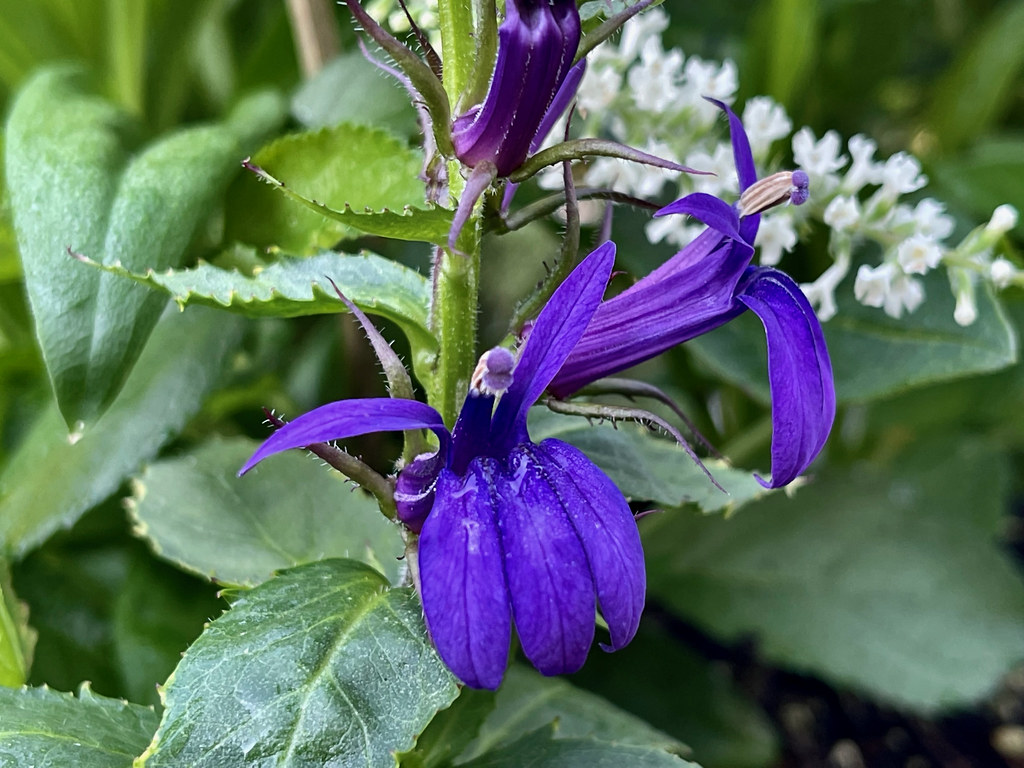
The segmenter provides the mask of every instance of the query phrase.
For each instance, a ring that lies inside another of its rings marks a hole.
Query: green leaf
[[[1015,100],[1015,86],[1024,63],[1024,46],[1020,45],[1019,31],[1024,25],[1024,2],[1017,0],[1002,5],[991,13],[983,26],[968,46],[964,47],[935,87],[930,119],[932,131],[945,148],[954,148],[985,132]]]
[[[399,765],[403,768],[447,768],[468,746],[478,734],[483,723],[497,705],[495,692],[464,687],[450,707],[438,713],[417,740],[415,750],[399,755]]]
[[[232,188],[229,200],[228,234],[235,240],[261,247],[276,247],[295,254],[306,254],[333,245],[355,231],[392,238],[445,244],[453,213],[442,208],[425,208],[425,190],[418,178],[422,163],[421,155],[387,132],[365,126],[345,124],[281,138],[258,151],[249,167],[257,177],[273,187],[273,192],[251,178],[241,178]]]
[[[131,766],[133,758],[142,751],[157,725],[157,716],[151,709],[94,694],[86,683],[76,696],[51,690],[45,687],[14,690],[0,687],[0,760],[5,765],[25,765],[37,768],[114,768]]]
[[[94,421],[116,396],[166,303],[163,297],[131,283],[82,266],[69,259],[69,249],[102,261],[117,261],[134,270],[180,265],[195,231],[207,218],[238,166],[245,145],[277,119],[277,103],[260,97],[240,108],[237,122],[180,130],[133,154],[134,126],[128,118],[109,103],[86,92],[82,72],[66,67],[42,71],[27,84],[14,104],[7,128],[6,167],[14,221],[38,337],[61,411],[69,426]]]
[[[382,516],[371,496],[353,489],[338,475],[298,452],[284,453],[240,479],[236,472],[260,445],[253,440],[239,439],[227,441],[215,440],[181,456],[156,462],[134,481],[130,511],[135,521],[137,534],[147,539],[159,555],[190,571],[222,583],[250,586],[263,582],[277,570],[330,557],[352,557],[382,570],[394,584],[399,578],[399,559],[405,550],[397,527]]]
[[[685,745],[594,694],[575,687],[564,679],[546,678],[522,665],[512,665],[497,695],[496,707],[484,722],[476,738],[459,758],[459,763],[484,757],[512,744],[523,736],[557,722],[557,738],[590,740],[608,746],[613,744],[639,747],[659,752],[681,754],[689,751]]]
[[[731,518],[679,514],[654,517],[644,529],[650,595],[728,642],[755,635],[770,661],[809,672],[906,706],[928,710],[971,702],[985,695],[1024,653],[1024,582],[997,541],[1008,493],[1006,465],[985,443],[936,440],[890,460],[893,470],[867,464],[829,472],[791,498],[777,494]]]
[[[357,51],[339,56],[327,63],[321,71],[301,85],[292,98],[291,112],[304,127],[314,129],[333,126],[343,123],[363,124],[391,130],[403,135],[409,135],[416,130],[416,115],[408,94],[393,78],[383,77],[381,71]]]
[[[361,563],[334,559],[291,569],[241,595],[230,610],[210,625],[187,652],[165,689],[166,709],[159,730],[137,767],[190,766],[316,765],[394,767],[394,753],[409,749],[433,715],[456,698],[458,688],[428,640],[419,603],[411,589],[389,589],[383,576]]]
[[[1024,140],[1009,135],[985,140],[973,145],[963,154],[937,161],[929,170],[933,178],[932,186],[937,190],[941,199],[955,201],[980,219],[987,219],[995,208],[1004,203],[1009,203],[1019,211],[1024,209]],[[1024,220],[1020,220],[1014,231],[1019,236],[1024,234]]]
[[[782,104],[793,104],[794,97],[805,84],[817,58],[818,43],[821,38],[819,31],[819,0],[772,0],[761,6],[759,18],[751,27],[753,32],[750,48],[758,51],[763,63],[764,73],[762,81],[766,92]]]
[[[116,491],[124,479],[152,457],[198,411],[206,394],[216,385],[242,337],[242,321],[211,310],[197,308],[186,313],[168,315],[158,328],[117,400],[98,423],[70,441],[56,408],[46,409],[0,473],[0,552],[19,558],[61,527],[70,526],[86,511]],[[59,472],[60,482],[54,482],[54,472]]]
[[[28,606],[16,599],[5,565],[0,561],[0,686],[18,687],[26,682],[37,634],[28,625]]]
[[[895,320],[877,308],[860,305],[853,296],[852,276],[837,289],[838,314],[823,325],[834,371],[837,399],[843,402],[871,400],[926,384],[997,370],[1017,362],[1017,337],[1000,304],[984,287],[977,292],[979,317],[973,325],[961,327],[953,319],[954,302],[945,275],[935,272],[924,278],[928,298],[915,312]],[[767,354],[763,328],[751,313],[746,313],[718,329],[687,343],[686,348],[718,375],[739,386],[763,402],[769,402]]]
[[[678,444],[636,425],[628,424],[589,424],[581,418],[555,414],[540,407],[530,411],[530,433],[535,442],[554,436],[579,448],[613,480],[626,497],[636,500],[647,500],[671,507],[693,502],[705,513],[734,511],[744,504],[768,493],[754,478],[752,473],[731,468],[723,460],[707,459],[703,462],[714,477],[729,493],[724,493],[714,486],[703,472]]]
[[[654,747],[628,744],[612,743],[594,738],[554,738],[560,729],[557,725],[541,728],[524,736],[512,743],[501,747],[468,762],[460,763],[460,768],[521,768],[526,765],[532,768],[624,768],[699,768],[696,764]]]
[[[332,278],[343,293],[364,311],[384,317],[396,323],[411,341],[416,369],[425,375],[437,351],[437,342],[428,328],[427,308],[430,301],[430,284],[416,271],[374,254],[348,255],[325,251],[307,258],[283,256],[268,266],[258,267],[250,274],[206,264],[183,270],[133,272],[118,264],[92,265],[168,293],[180,307],[197,304],[222,308],[250,317],[288,317],[348,311],[325,278]],[[256,261],[255,253],[249,249],[247,261]]]
[[[606,698],[667,733],[680,739],[692,748],[694,757],[706,768],[764,768],[778,763],[778,741],[770,722],[756,703],[735,684],[726,671],[713,664],[651,622],[643,622],[637,636],[628,647],[613,654],[591,654],[583,670],[573,678],[574,682]]]

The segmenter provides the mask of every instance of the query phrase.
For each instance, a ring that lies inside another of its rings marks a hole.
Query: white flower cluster
[[[942,265],[949,270],[952,289],[957,299],[955,319],[966,326],[976,318],[975,285],[980,277],[1001,288],[1012,283],[1024,285],[1024,272],[994,252],[1004,234],[1016,225],[1017,213],[1009,206],[998,207],[989,224],[972,232],[955,248],[947,243],[955,224],[940,202],[926,197],[912,206],[899,200],[902,196],[919,191],[928,183],[916,158],[903,152],[876,161],[877,144],[863,135],[853,136],[844,146],[839,134],[831,130],[819,139],[805,126],[791,136],[793,163],[811,176],[811,201],[800,207],[788,206],[763,214],[756,242],[762,264],[775,265],[793,248],[812,220],[824,223],[830,230],[830,251],[835,262],[814,281],[802,286],[823,321],[836,314],[835,290],[852,269],[855,246],[870,242],[882,248],[881,264],[859,266],[854,283],[855,297],[865,305],[879,307],[895,318],[915,310],[926,298],[920,276]],[[634,17],[624,28],[617,44],[608,40],[588,56],[588,70],[579,89],[577,107],[585,132],[610,134],[614,139],[664,158],[716,174],[712,176],[681,175],[676,178],[678,197],[696,190],[728,198],[737,192],[731,145],[716,127],[720,112],[702,97],[709,96],[731,104],[738,86],[736,65],[730,61],[717,63],[663,48],[661,34],[669,23],[664,10],[657,8]],[[782,106],[764,96],[749,99],[741,113],[757,166],[764,172],[785,157],[775,144],[791,135],[793,125]],[[588,165],[582,181],[586,186],[607,187],[644,198],[659,196],[674,174],[617,159],[601,158]],[[645,229],[648,240],[683,247],[704,229],[702,225],[669,216],[652,220]],[[561,185],[561,174],[553,172],[540,182],[553,188]]]

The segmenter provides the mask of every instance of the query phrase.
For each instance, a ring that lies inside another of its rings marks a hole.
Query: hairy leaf
[[[329,766],[394,767],[394,753],[408,749],[436,712],[453,701],[459,689],[428,641],[419,603],[410,589],[389,589],[384,577],[363,564],[333,559],[289,570],[238,597],[231,610],[215,621],[189,649],[165,689],[166,708],[160,728],[138,765],[153,768],[160,766]]]

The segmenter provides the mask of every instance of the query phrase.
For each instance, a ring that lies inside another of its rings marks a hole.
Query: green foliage
[[[131,269],[180,266],[193,236],[234,174],[247,145],[275,125],[280,107],[273,99],[242,104],[234,119],[218,126],[183,129],[136,152],[137,129],[129,118],[111,104],[86,92],[83,73],[62,67],[40,73],[27,84],[13,107],[7,129],[7,171],[14,222],[39,340],[62,415],[72,430],[81,422],[93,423],[117,394],[166,303],[160,296],[120,279],[68,262],[71,250],[104,261],[116,261]]]
[[[1024,210],[1024,139],[1010,135],[980,141],[967,151],[958,155],[937,160],[932,169],[938,189],[960,203],[963,207],[982,220],[997,206],[1008,202],[1019,211]],[[1015,231],[1019,235],[1024,232],[1024,220],[1020,220]]]
[[[295,254],[311,253],[360,232],[399,239],[446,243],[452,213],[438,208],[425,208],[423,184],[417,179],[423,158],[385,130],[346,123],[334,127],[281,137],[262,149],[252,157],[258,177],[283,194],[277,194],[247,177],[234,184],[229,199],[228,235],[239,241],[262,247],[274,246]]]
[[[242,478],[236,477],[240,467],[255,451],[259,444],[250,440],[212,441],[184,455],[156,462],[134,481],[130,508],[138,535],[145,537],[159,555],[187,570],[224,584],[252,586],[269,578],[274,571],[330,557],[348,557],[361,560],[384,572],[392,583],[397,583],[403,546],[398,528],[380,515],[372,498],[347,486],[338,475],[323,468],[319,462],[294,452],[272,458]]]
[[[26,682],[37,634],[28,626],[28,610],[25,604],[17,600],[5,566],[0,562],[0,686],[16,687],[22,685]]]
[[[689,503],[696,504],[703,513],[733,512],[742,505],[767,493],[750,472],[733,469],[723,460],[713,459],[704,462],[708,470],[726,491],[725,493],[713,486],[706,475],[678,443],[635,425],[589,424],[581,418],[555,414],[542,408],[534,408],[530,415],[531,435],[536,441],[554,437],[576,446],[608,474],[627,497],[636,500],[645,500],[672,507]]]
[[[895,320],[879,309],[861,305],[855,300],[849,279],[837,289],[838,315],[823,325],[835,376],[836,396],[840,402],[861,402],[879,398],[926,384],[998,370],[1017,361],[1017,337],[1002,308],[987,289],[978,291],[978,321],[967,327],[958,326],[953,318],[954,301],[944,275],[934,272],[924,278],[928,299],[915,312]],[[706,367],[765,402],[769,400],[766,350],[763,327],[750,313],[686,345]]]
[[[70,526],[85,512],[115,492],[125,478],[151,457],[182,427],[221,378],[230,354],[243,336],[240,321],[201,308],[180,316],[168,316],[161,324],[115,403],[98,423],[70,441],[56,407],[43,412],[0,474],[0,551],[19,558],[61,528]],[[54,482],[55,473],[59,473],[60,482]]]
[[[344,560],[328,560],[288,570],[248,592],[241,593],[229,611],[212,623],[191,647],[165,688],[165,713],[157,734],[137,766],[176,766],[263,765],[272,760],[277,765],[394,766],[393,752],[407,750],[435,713],[452,702],[459,690],[428,641],[417,600],[409,589],[390,589],[382,576],[363,564]]]
[[[0,742],[0,759],[6,765],[31,765],[37,768],[61,768],[74,765],[78,768],[128,768],[134,758],[144,747],[157,725],[157,717],[152,709],[96,695],[84,684],[76,696],[44,688],[26,688],[15,690],[0,687],[0,719],[3,723],[3,738]]]
[[[1007,500],[1007,472],[1000,455],[982,441],[934,440],[896,457],[891,468],[869,465],[827,472],[791,499],[778,495],[759,502],[727,521],[679,513],[653,517],[643,528],[652,597],[729,642],[754,633],[764,654],[776,662],[857,688],[902,705],[926,710],[967,704],[989,693],[1009,666],[1024,655],[1024,583],[995,540]]]

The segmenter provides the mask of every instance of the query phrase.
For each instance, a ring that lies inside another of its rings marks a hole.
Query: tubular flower
[[[495,166],[498,176],[506,176],[523,163],[544,121],[547,130],[573,97],[582,73],[580,64],[578,76],[569,79],[568,87],[559,93],[569,74],[581,37],[581,23],[575,0],[510,0],[506,5],[506,16],[499,29],[499,46],[493,75],[484,101],[455,118],[452,128],[452,139],[457,157],[472,168],[487,160]],[[550,108],[555,118],[545,121]]]
[[[624,647],[634,636],[644,604],[645,574],[638,530],[627,503],[612,481],[579,450],[553,438],[534,444],[527,433],[526,414],[573,349],[600,303],[614,260],[614,244],[605,243],[584,260],[555,292],[537,319],[515,363],[510,352],[499,347],[485,354],[474,374],[470,393],[450,434],[436,410],[418,401],[386,398],[341,401],[322,406],[281,427],[258,450],[241,471],[280,451],[374,432],[424,428],[432,430],[440,441],[438,451],[412,461],[398,476],[395,497],[400,519],[419,535],[419,584],[427,626],[443,660],[469,686],[495,689],[504,677],[513,621],[525,656],[545,675],[568,673],[581,668],[593,639],[595,609],[598,604],[610,630],[610,651]]]
[[[650,358],[671,347],[716,328],[749,309],[759,317],[766,331],[773,421],[771,481],[758,480],[768,488],[786,486],[809,466],[825,444],[836,413],[832,369],[819,320],[797,284],[788,275],[774,268],[750,266],[761,210],[786,201],[799,205],[808,198],[808,177],[801,171],[779,173],[759,181],[742,123],[724,103],[715,102],[729,117],[735,162],[742,196],[734,206],[703,192],[692,194],[665,207],[655,215],[690,214],[709,227],[691,243],[656,270],[599,307],[582,338],[551,383],[550,391],[563,398],[589,383]]]

